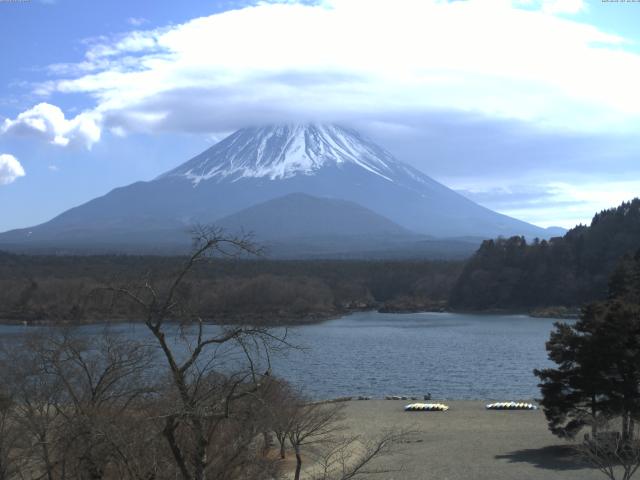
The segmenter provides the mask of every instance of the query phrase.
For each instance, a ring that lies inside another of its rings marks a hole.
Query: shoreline
[[[349,395],[316,400],[311,403],[355,403],[376,402],[395,403],[397,406],[403,403],[432,403],[455,402],[479,402],[490,403],[510,401],[532,403],[539,407],[538,402],[536,398],[512,397],[461,398],[450,398],[439,396],[434,396],[427,400],[420,396],[415,396],[391,394],[387,394],[380,396],[373,396]],[[389,397],[398,397],[396,398],[387,398]]]
[[[266,317],[246,314],[241,317],[236,317],[233,321],[217,322],[211,319],[205,321],[206,324],[219,325],[236,325],[249,324],[253,322],[244,322],[240,319],[245,316],[247,320],[253,320],[255,325],[267,327],[292,327],[308,325],[315,325],[341,318],[352,314],[370,312],[374,313],[403,315],[423,313],[445,313],[475,315],[479,316],[488,315],[520,315],[532,318],[547,318],[562,320],[575,320],[579,318],[579,312],[573,309],[562,312],[553,309],[536,311],[532,310],[528,311],[504,309],[497,309],[477,311],[463,310],[456,310],[444,308],[422,309],[394,309],[383,306],[382,307],[360,308],[353,308],[335,312],[321,312],[311,313],[301,318],[281,317],[274,321],[272,314]],[[96,318],[81,322],[66,320],[34,320],[32,316],[26,317],[3,317],[0,313],[0,325],[49,326],[74,326],[95,325],[103,323],[143,323],[143,319],[119,318]]]

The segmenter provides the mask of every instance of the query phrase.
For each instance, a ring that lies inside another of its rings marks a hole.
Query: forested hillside
[[[590,226],[579,226],[569,231],[564,237],[528,242],[522,237],[484,241],[474,256],[466,263],[419,260],[393,261],[321,260],[314,261],[236,260],[211,259],[193,269],[181,293],[192,309],[213,321],[232,322],[248,320],[266,323],[288,323],[326,318],[356,310],[413,311],[441,309],[479,311],[494,310],[529,311],[561,306],[578,308],[582,304],[606,297],[608,278],[625,254],[632,254],[640,248],[640,200],[636,199],[595,215]],[[185,261],[184,257],[107,255],[97,256],[53,256],[17,255],[0,252],[0,320],[95,321],[103,319],[131,319],[131,312],[121,308],[113,309],[110,296],[102,288],[111,285],[142,285],[148,279],[161,288]]]
[[[350,261],[333,260],[311,261],[233,260],[211,259],[196,266],[182,285],[181,298],[195,312],[212,321],[221,322],[251,321],[261,323],[288,323],[314,320],[362,309],[406,310],[444,309],[450,291],[462,268],[462,262],[419,261]],[[113,306],[112,297],[103,287],[122,285],[141,286],[148,280],[161,290],[185,261],[184,257],[106,255],[100,256],[52,256],[16,255],[0,252],[0,320],[65,322],[94,321],[106,319],[134,319],[131,312],[121,305]]]
[[[450,305],[453,309],[475,310],[530,309],[554,306],[576,307],[584,303],[601,299],[606,297],[608,278],[624,255],[634,253],[640,246],[640,199],[636,198],[615,208],[603,211],[595,215],[590,226],[577,226],[562,237],[528,243],[521,237],[502,238],[484,241],[478,251],[467,263],[451,294]]]

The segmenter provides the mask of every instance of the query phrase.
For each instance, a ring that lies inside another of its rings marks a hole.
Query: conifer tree
[[[623,440],[633,438],[634,419],[640,418],[640,303],[640,252],[633,257],[625,257],[611,278],[609,300],[586,306],[579,321],[574,324],[558,323],[547,344],[548,356],[558,367],[533,371],[541,380],[542,405],[551,431],[560,437],[572,437],[584,427],[590,425],[594,435],[601,420],[605,421],[619,416],[621,422],[620,434]]]

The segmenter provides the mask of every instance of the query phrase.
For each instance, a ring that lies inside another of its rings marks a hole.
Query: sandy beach
[[[542,411],[487,411],[484,407],[487,402],[475,401],[444,401],[451,409],[446,412],[404,412],[403,407],[408,401],[380,400],[346,402],[347,424],[352,432],[371,437],[390,429],[410,429],[419,431],[410,442],[401,444],[398,454],[384,459],[384,463],[394,469],[402,467],[404,471],[385,474],[375,478],[418,480],[434,479],[441,480],[573,480],[603,479],[603,474],[581,462],[574,456],[570,444],[550,434]]]

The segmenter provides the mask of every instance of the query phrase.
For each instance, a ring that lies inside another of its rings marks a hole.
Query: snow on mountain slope
[[[398,163],[391,154],[361,136],[353,130],[335,125],[305,124],[307,125],[286,125],[273,127],[249,128],[239,130],[194,159],[158,178],[182,176],[187,178],[197,185],[202,181],[211,179],[233,181],[243,178],[256,178],[265,177],[273,180],[289,178],[298,174],[311,175],[323,167],[329,165],[354,164],[391,182]]]

